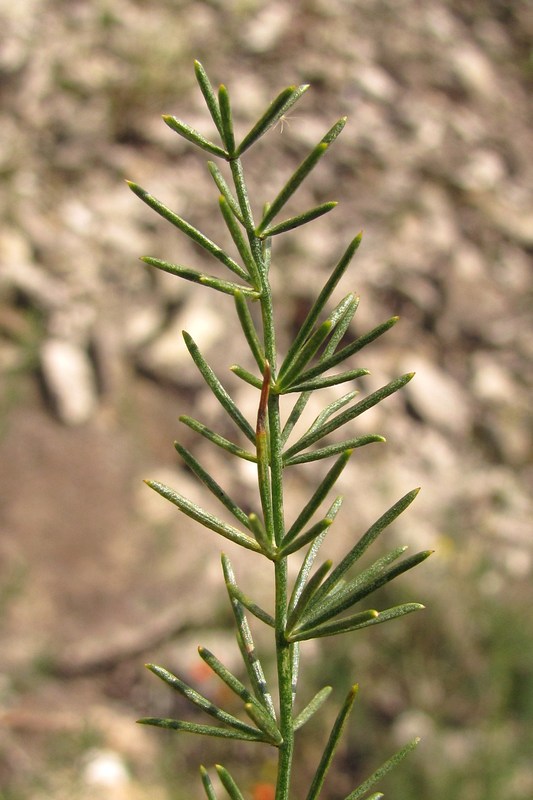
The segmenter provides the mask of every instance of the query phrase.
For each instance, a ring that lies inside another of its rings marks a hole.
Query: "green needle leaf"
[[[354,399],[359,393],[358,391],[351,391],[329,403],[315,419],[305,434],[311,433],[318,429],[334,414]]]
[[[221,448],[233,455],[248,461],[255,462],[257,460],[255,454],[245,450],[216,433],[197,420],[186,415],[181,415],[178,419],[190,428]]]
[[[224,149],[207,139],[195,129],[175,117],[171,115],[163,115],[164,122],[173,130],[181,136],[211,154],[227,159],[229,155]]]
[[[263,347],[260,341],[251,315],[246,301],[243,294],[239,292],[235,294],[235,301],[238,317],[243,331],[253,356],[262,374],[264,373],[265,365],[265,356]]]
[[[221,782],[232,800],[244,800],[244,798],[230,774],[225,768],[217,764],[215,766]]]
[[[295,192],[307,176],[325,153],[330,145],[342,130],[346,122],[346,116],[335,124],[313,149],[300,165],[270,205],[257,230],[257,235],[260,236],[264,233],[270,223]]]
[[[174,442],[174,447],[187,465],[193,472],[206,486],[214,495],[233,515],[240,522],[248,528],[251,528],[248,516],[229,496],[199,463],[190,451],[177,442]]]
[[[331,568],[332,564],[332,560],[327,560],[318,568],[314,574],[305,585],[303,580],[299,576],[298,583],[298,591],[294,591],[289,607],[289,613],[287,621],[287,639],[293,638],[291,632],[301,615],[304,614],[310,600],[316,592],[322,581],[327,573]],[[316,541],[322,542],[318,538]]]
[[[255,287],[259,287],[260,279],[257,266],[236,219],[231,208],[222,194],[219,199],[219,206],[226,225],[241,257],[247,268],[248,282],[252,283]]]
[[[233,272],[245,280],[249,280],[247,273],[226,253],[217,245],[193,226],[171,210],[140,186],[130,181],[127,181],[128,186],[138,197],[161,216],[172,224],[191,239],[211,254]]]
[[[285,467],[324,459],[336,455],[348,449],[355,449],[371,443],[386,442],[385,438],[376,434],[370,434],[354,438],[306,453],[288,458],[284,456],[283,461]]]
[[[284,543],[280,549],[281,556],[285,557],[295,552],[316,538],[320,534],[331,526],[342,504],[342,497],[337,497],[324,518],[314,525],[307,531],[288,542]]]
[[[303,225],[316,219],[334,209],[338,203],[337,201],[329,201],[277,224],[265,230],[261,233],[261,238],[265,238],[287,232]]]
[[[291,615],[300,599],[306,585],[307,580],[321,545],[326,535],[327,531],[323,531],[314,541],[309,549],[301,566],[292,591],[288,607],[289,620]],[[327,561],[328,567],[322,575],[320,581],[331,567],[332,561]]]
[[[292,360],[293,353],[299,350],[308,337],[314,326],[321,312],[346,270],[360,245],[363,233],[359,233],[350,243],[332,273],[309,312],[292,345],[287,354],[287,360]]]
[[[261,390],[263,382],[262,379],[254,375],[247,370],[242,367],[238,365],[231,365],[230,370],[242,380],[255,388]]]
[[[271,716],[238,679],[209,651],[199,646],[198,651],[201,657],[208,665],[234,693],[244,701],[247,713],[252,718],[250,711],[250,705],[254,708],[253,714],[255,714],[254,721],[261,719],[261,725],[257,726],[264,731],[270,730],[269,738],[274,743],[278,743],[279,732]]]
[[[290,86],[282,91],[272,102],[266,111],[245,137],[237,148],[236,155],[239,156],[243,153],[273,126],[303,93],[309,87],[305,86],[296,87]],[[294,95],[298,95],[294,100]]]
[[[218,189],[225,199],[232,212],[241,223],[243,226],[245,224],[243,216],[237,202],[234,197],[229,187],[222,174],[215,163],[208,160],[207,165],[211,175]]]
[[[161,270],[177,276],[189,281],[203,285],[229,295],[235,296],[235,292],[241,292],[242,294],[254,299],[258,299],[259,295],[256,291],[244,286],[217,278],[187,267],[170,263],[153,257],[143,256],[140,260]]]
[[[242,604],[232,595],[231,590],[236,584],[234,573],[230,561],[224,553],[221,557],[225,581],[238,630],[238,642],[245,665],[257,699],[264,707],[275,722],[276,718],[274,706],[265,678],[262,666],[256,653],[251,631],[246,617],[242,609]]]
[[[354,684],[351,688],[337,717],[333,726],[327,743],[307,796],[306,800],[315,800],[319,795],[339,742],[355,700],[358,690],[358,685]]]
[[[329,492],[336,482],[346,466],[352,454],[352,450],[345,450],[328,472],[294,522],[288,530],[284,539],[284,543],[289,542],[297,536],[308,522],[324,500]]]
[[[205,70],[200,62],[196,60],[194,63],[195,72],[197,80],[213,120],[221,137],[223,134],[222,121],[217,99],[214,91]]]
[[[275,627],[275,621],[273,617],[265,611],[247,596],[235,585],[232,585],[229,590],[231,596],[237,600],[248,610],[255,616],[266,624],[273,628]]]
[[[213,785],[207,771],[203,765],[201,765],[200,770],[201,778],[204,790],[206,794],[208,800],[217,800]]]
[[[366,551],[377,538],[413,501],[419,492],[419,487],[407,493],[384,513],[365,533],[351,550],[347,554],[333,571],[331,575],[325,582],[323,586],[317,594],[316,600],[325,598],[341,580],[345,574],[351,567]]]
[[[403,760],[419,743],[420,739],[418,737],[404,747],[389,759],[380,767],[365,781],[356,789],[343,800],[361,800],[367,792],[375,783],[383,778],[386,774]],[[372,796],[377,798],[381,795],[379,793]]]
[[[251,513],[248,518],[249,527],[254,534],[256,539],[260,545],[264,554],[269,558],[273,560],[275,559],[275,552],[272,547],[270,540],[263,524],[255,513]]]
[[[320,375],[324,372],[344,361],[385,333],[398,322],[399,317],[395,316],[385,322],[377,326],[369,332],[359,337],[353,342],[329,357],[322,360],[317,366],[310,369],[300,377],[300,382],[304,383]]]
[[[292,364],[288,365],[283,364],[280,370],[277,386],[279,392],[282,393],[290,387],[291,383],[299,374],[313,357],[330,333],[332,329],[332,322],[326,319],[318,328],[302,347],[300,351],[296,353]]]
[[[348,583],[346,587],[334,592],[333,595],[321,602],[316,599],[316,595],[310,602],[301,626],[302,630],[307,630],[329,620],[371,594],[377,589],[426,560],[432,554],[431,550],[423,551],[405,559],[398,565],[382,572],[382,565],[386,563],[387,558],[393,559],[398,557],[398,548],[379,561],[352,582]],[[377,577],[372,578],[373,572]]]
[[[193,339],[185,330],[182,334],[188,350],[195,364],[209,387],[219,402],[240,429],[251,442],[255,445],[255,433],[251,425],[244,417],[218,379],[212,369],[207,363]]]
[[[152,664],[146,664],[147,668],[168,685],[192,703],[200,708],[206,713],[221,722],[237,730],[253,736],[257,735],[257,730],[230,714],[221,709],[169,671],[159,666]]]
[[[320,325],[305,341],[299,350],[291,348],[280,369],[278,379],[278,387],[279,391],[287,390],[295,381],[330,333],[334,331],[337,325],[343,318],[348,309],[352,307],[356,297],[351,292],[336,306],[325,322]]]
[[[257,542],[251,537],[219,519],[190,501],[167,486],[156,481],[148,481],[144,481],[148,486],[174,504],[185,514],[205,527],[215,532],[241,546],[256,552],[260,552],[260,548]]]
[[[330,434],[350,421],[357,417],[406,385],[412,378],[415,373],[408,373],[392,381],[366,397],[347,410],[339,414],[330,421],[306,434],[285,452],[284,457],[287,459],[324,437]]]
[[[226,158],[235,158],[235,142],[233,128],[233,122],[229,96],[227,89],[224,85],[220,85],[218,95],[218,99],[221,117],[222,131],[222,137],[227,150]]]
[[[326,686],[318,692],[294,720],[293,727],[295,731],[302,727],[319,709],[323,704],[330,694],[332,690],[332,686]]]
[[[149,718],[138,719],[137,724],[149,725],[170,730],[182,731],[202,735],[213,737],[246,741],[265,742],[267,741],[264,734],[260,731],[253,735],[238,730],[206,725],[185,721],[166,718]]]
[[[350,632],[368,627],[373,624],[379,621],[380,616],[378,610],[370,609],[350,616],[343,619],[328,623],[315,627],[296,630],[287,637],[289,641],[300,641],[320,638],[341,633]]]
[[[243,223],[247,231],[252,235],[254,228],[254,223],[247,189],[241,161],[239,158],[233,158],[229,163],[232,174],[234,184],[237,195],[239,208],[243,219]]]
[[[291,386],[286,392],[298,392],[313,391],[318,389],[325,388],[356,379],[370,374],[367,369],[362,368],[351,370],[324,378],[320,378]]]
[[[283,743],[283,739],[276,724],[269,715],[256,704],[250,704],[245,704],[245,711],[260,730],[262,730],[269,739],[273,745],[278,746]]]

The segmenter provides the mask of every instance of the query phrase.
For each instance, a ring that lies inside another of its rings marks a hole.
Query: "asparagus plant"
[[[365,531],[335,567],[329,559],[314,567],[320,548],[341,507],[342,495],[335,498],[322,518],[312,521],[357,448],[385,440],[377,434],[347,435],[340,441],[332,441],[329,436],[406,385],[413,373],[402,375],[357,401],[353,389],[326,405],[303,435],[296,435],[295,428],[312,394],[324,388],[351,384],[369,371],[344,363],[395,325],[396,316],[343,345],[360,299],[350,292],[328,313],[325,308],[360,245],[361,234],[354,237],[336,264],[283,358],[278,359],[273,297],[269,276],[272,240],[331,211],[337,203],[329,201],[290,217],[282,216],[285,205],[341,133],[347,118],[338,120],[307,155],[271,202],[265,204],[261,215],[255,218],[243,168],[243,155],[275,126],[308,89],[308,85],[292,86],[282,90],[240,142],[235,135],[229,94],[224,84],[215,92],[201,63],[195,62],[196,78],[219,137],[217,144],[172,115],[162,118],[172,130],[226,165],[227,177],[212,160],[206,164],[219,193],[220,212],[237,250],[235,258],[137,184],[128,185],[147,205],[199,245],[233,274],[224,278],[149,256],[141,260],[156,268],[232,297],[237,317],[257,370],[253,372],[238,364],[230,369],[258,394],[255,424],[244,416],[188,332],[183,333],[186,346],[203,379],[241,434],[231,441],[192,416],[180,416],[181,422],[232,457],[255,463],[257,470],[256,511],[247,514],[182,443],[174,446],[187,466],[235,519],[231,525],[162,483],[151,479],[147,484],[190,518],[254,554],[253,569],[271,568],[274,572],[273,610],[265,610],[239,588],[229,557],[222,555],[223,574],[236,626],[236,635],[248,686],[205,647],[199,647],[199,656],[242,703],[245,720],[220,708],[167,669],[149,663],[148,668],[174,690],[215,720],[217,724],[146,717],[139,722],[178,731],[266,745],[277,750],[276,800],[290,798],[295,734],[325,702],[332,687],[323,687],[298,714],[295,710],[301,641],[349,633],[404,616],[424,607],[414,601],[383,610],[359,605],[381,587],[425,560],[432,551],[424,551],[399,560],[406,547],[396,547],[359,571],[353,569],[374,541],[411,504],[419,490],[409,491]],[[284,512],[284,472],[302,463],[335,459],[294,522],[288,526]],[[352,685],[337,716],[305,799],[318,798],[356,696],[358,685]],[[277,675],[277,699],[275,703],[253,640],[247,614],[271,628]],[[384,795],[370,789],[416,745],[417,739],[402,747],[344,800],[376,800]],[[241,791],[225,767],[215,765],[223,790],[233,800],[244,800]],[[199,768],[207,800],[216,800],[216,790],[204,765]],[[299,552],[301,563],[295,581],[289,582],[288,560]],[[280,398],[287,394],[294,402],[285,421],[280,412]]]

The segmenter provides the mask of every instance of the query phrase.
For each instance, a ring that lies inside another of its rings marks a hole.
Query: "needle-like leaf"
[[[187,465],[212,493],[233,515],[242,524],[251,529],[248,515],[243,511],[200,464],[190,451],[188,450],[178,442],[174,442],[174,447]]]
[[[320,375],[344,361],[391,329],[398,322],[399,317],[395,316],[377,326],[367,333],[359,337],[353,342],[335,353],[328,358],[323,359],[316,367],[313,367],[300,376],[300,382],[304,383]]]
[[[264,373],[265,365],[265,357],[263,345],[261,343],[249,309],[245,297],[241,292],[235,294],[235,301],[238,317],[243,331],[253,356],[262,374]]]
[[[353,631],[379,624],[404,616],[415,611],[424,609],[424,605],[417,603],[406,603],[380,612],[373,610],[362,612],[344,617],[338,620],[334,620],[320,625],[315,628],[307,629],[295,635],[297,641],[319,638]]]
[[[233,195],[225,179],[216,164],[212,161],[208,161],[207,164],[209,171],[217,187],[222,195],[225,199],[232,212],[239,221],[244,225],[244,219],[238,204]]]
[[[224,522],[208,512],[204,510],[169,487],[159,482],[148,480],[145,482],[148,486],[174,504],[185,514],[205,527],[215,532],[241,546],[256,552],[260,552],[260,548],[256,540],[245,533]]]
[[[338,203],[337,201],[329,201],[293,217],[287,219],[263,231],[260,238],[265,238],[287,232],[310,222],[316,219],[334,209]]]
[[[242,656],[257,699],[275,720],[276,716],[270,692],[266,682],[263,669],[256,652],[250,628],[246,617],[242,609],[242,604],[231,594],[231,588],[236,586],[235,576],[230,562],[226,555],[222,554],[222,564],[225,581],[238,630],[238,641]]]
[[[366,397],[328,422],[303,435],[294,445],[288,448],[284,455],[286,460],[287,459],[313,444],[343,426],[348,422],[354,419],[403,387],[412,379],[414,373],[408,373],[392,381]]]
[[[430,550],[422,551],[405,559],[396,566],[383,571],[383,565],[399,556],[400,547],[380,559],[360,576],[322,601],[318,601],[316,597],[312,598],[305,612],[301,624],[297,625],[295,629],[304,630],[314,629],[323,622],[326,622],[349,608],[387,583],[426,560],[434,552]]]
[[[210,81],[201,63],[197,59],[194,63],[196,77],[210,113],[220,135],[223,135],[222,121],[218,101]]]
[[[332,690],[332,686],[326,686],[317,693],[294,720],[293,726],[295,731],[302,727],[320,708],[329,696]]]
[[[254,299],[258,299],[258,293],[254,290],[247,287],[206,274],[185,266],[170,263],[154,257],[144,256],[140,260],[165,272],[175,275],[191,282],[200,284],[216,290],[220,292],[234,296],[237,291],[244,295]]]
[[[328,531],[324,531],[315,539],[308,551],[297,575],[288,605],[288,610],[289,620],[304,590],[311,570],[321,545]],[[322,580],[324,576],[331,567],[332,561],[327,561],[328,566],[320,580]]]
[[[202,764],[200,767],[200,773],[203,786],[205,792],[208,800],[217,800],[217,798],[211,780],[207,771]]]
[[[273,617],[265,611],[240,590],[236,585],[232,585],[229,590],[232,597],[239,601],[242,605],[256,617],[271,627],[275,628],[275,621]]]
[[[361,368],[346,371],[338,374],[323,378],[318,378],[302,383],[298,383],[290,387],[286,392],[301,392],[312,391],[323,388],[326,388],[359,378],[370,374],[367,369]]]
[[[299,98],[308,87],[308,85],[303,85],[299,87],[291,86],[281,91],[279,95],[275,98],[262,116],[244,138],[238,147],[236,153],[237,157],[241,155],[274,125]]]
[[[355,449],[373,443],[385,442],[385,438],[377,434],[370,434],[343,441],[339,443],[287,458],[284,456],[283,460],[284,466],[290,466],[324,459],[336,455],[348,449]]]
[[[307,531],[294,538],[288,542],[286,536],[280,550],[280,555],[286,556],[295,552],[316,538],[320,534],[331,526],[342,504],[343,497],[338,496],[330,508],[325,517],[314,525]]]
[[[256,388],[260,390],[263,382],[262,379],[254,375],[247,370],[242,367],[238,365],[232,365],[230,368],[231,371],[245,382]]]
[[[136,720],[140,724],[148,725],[171,730],[181,731],[218,738],[230,739],[254,742],[267,742],[268,740],[262,730],[253,735],[235,729],[199,724],[187,721],[178,720],[167,718],[161,718],[147,717]]]
[[[293,593],[289,607],[289,612],[287,622],[288,639],[291,637],[291,632],[295,623],[301,614],[305,613],[308,604],[322,582],[325,576],[331,568],[332,564],[332,560],[327,560],[320,566],[306,584],[299,575],[298,587],[298,591]],[[321,542],[318,536],[315,540]]]
[[[420,740],[418,737],[401,749],[380,767],[365,781],[356,789],[343,800],[361,800],[368,791],[376,782],[380,780],[394,767],[398,764],[416,747]],[[378,793],[372,797],[379,798],[380,794]]]
[[[346,117],[339,120],[325,135],[304,160],[290,178],[274,200],[270,205],[257,230],[257,235],[261,236],[265,231],[270,223],[295,192],[307,176],[325,153],[330,145],[343,129],[346,122]]]
[[[255,433],[252,427],[239,410],[236,405],[222,385],[212,369],[207,363],[190,334],[183,330],[182,334],[188,350],[195,364],[209,387],[219,402],[248,439],[255,444]]]
[[[182,121],[171,115],[163,115],[164,122],[174,131],[187,140],[198,146],[209,153],[223,158],[227,158],[228,154],[224,149],[207,139],[195,129]]]
[[[348,718],[351,711],[359,688],[355,683],[351,688],[337,717],[333,726],[321,759],[315,774],[307,796],[306,800],[316,800],[322,788],[325,779],[341,737]]]
[[[178,419],[190,428],[221,448],[233,455],[245,460],[254,462],[255,463],[257,459],[255,454],[245,450],[210,429],[202,423],[197,420],[186,415],[181,415]]]
[[[257,290],[260,282],[257,265],[245,240],[236,218],[224,195],[221,195],[219,199],[219,207],[227,227],[241,258],[247,269],[247,280],[252,283]]]
[[[320,600],[326,597],[341,580],[354,563],[360,558],[383,531],[413,502],[419,491],[418,488],[407,493],[394,504],[374,523],[369,527],[365,533],[351,549],[333,571],[329,578],[325,581],[323,586],[317,594],[316,600]]]
[[[202,709],[204,712],[232,728],[253,736],[257,735],[257,730],[253,727],[221,709],[169,671],[159,666],[152,664],[146,664],[147,668],[163,681],[193,704]]]
[[[284,542],[289,542],[298,535],[324,500],[331,489],[334,485],[345,468],[352,454],[352,450],[345,450],[328,472],[296,519],[287,531]]]
[[[220,85],[218,93],[218,101],[220,110],[222,129],[222,136],[227,152],[226,158],[235,158],[235,141],[233,127],[233,122],[229,95],[227,89],[224,85]]]
[[[127,181],[128,186],[138,197],[161,216],[172,224],[213,256],[241,278],[248,280],[249,278],[245,270],[230,257],[226,252],[184,219],[172,211],[151,194],[138,185],[130,181]]]
[[[291,362],[293,358],[294,353],[298,351],[302,345],[307,339],[325,305],[345,272],[351,261],[361,242],[362,235],[360,232],[350,243],[332,273],[309,312],[286,356],[286,361]]]
[[[216,764],[215,766],[221,782],[228,794],[231,800],[244,800],[244,798],[231,775],[223,766]]]

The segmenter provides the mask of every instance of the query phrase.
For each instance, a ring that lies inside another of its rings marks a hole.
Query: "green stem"
[[[277,782],[275,800],[288,800],[289,796],[293,752],[294,746],[294,729],[292,713],[292,646],[285,640],[285,630],[287,614],[287,559],[282,559],[275,564],[276,592],[276,649],[279,692],[280,716],[279,728],[283,741],[279,748]]]

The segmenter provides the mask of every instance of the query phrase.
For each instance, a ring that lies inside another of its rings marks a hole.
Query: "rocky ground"
[[[353,645],[354,669],[368,700],[362,702],[367,734],[355,733],[350,747],[366,766],[344,761],[328,796],[346,796],[356,775],[376,766],[372,746],[381,734],[391,746],[421,731],[425,749],[403,785],[399,777],[390,796],[469,800],[527,800],[533,791],[530,755],[533,714],[531,480],[532,475],[531,334],[533,215],[531,140],[532,6],[525,0],[383,0],[211,1],[73,0],[23,0],[0,4],[0,167],[2,178],[0,238],[0,472],[0,623],[4,645],[0,670],[0,798],[199,797],[182,773],[189,761],[225,759],[224,751],[186,743],[180,756],[166,738],[132,725],[136,715],[174,711],[139,666],[150,658],[194,674],[196,641],[213,642],[232,659],[215,539],[176,520],[176,514],[141,483],[153,476],[198,501],[202,491],[176,461],[172,441],[178,437],[223,478],[225,488],[244,498],[253,490],[250,472],[235,469],[177,423],[181,412],[215,423],[219,413],[187,355],[179,332],[190,330],[242,409],[253,419],[257,397],[225,368],[241,357],[231,300],[146,268],[137,261],[143,253],[216,272],[201,251],[147,209],[123,184],[133,178],[222,245],[226,243],[204,157],[160,122],[161,113],[173,113],[212,135],[191,65],[201,59],[214,82],[227,83],[240,132],[244,132],[281,88],[291,82],[313,84],[292,114],[245,161],[258,209],[338,117],[348,114],[348,127],[300,193],[295,209],[334,198],[341,202],[333,214],[280,241],[274,257],[282,349],[349,239],[362,227],[364,240],[344,289],[361,293],[354,336],[397,313],[402,322],[357,362],[371,370],[365,392],[413,368],[418,374],[404,391],[373,412],[367,424],[387,437],[389,445],[360,452],[343,484],[346,500],[332,554],[354,523],[363,528],[408,489],[421,484],[425,489],[393,534],[402,542],[438,550],[433,563],[405,582],[428,607],[426,617],[388,634]],[[321,470],[319,462],[291,478],[287,514],[294,514]],[[345,653],[332,646],[329,668],[310,650],[311,672],[346,674]],[[254,774],[269,780],[269,763],[253,763]],[[269,587],[254,575],[249,587],[266,594]],[[236,564],[248,576],[251,562],[235,553]]]

